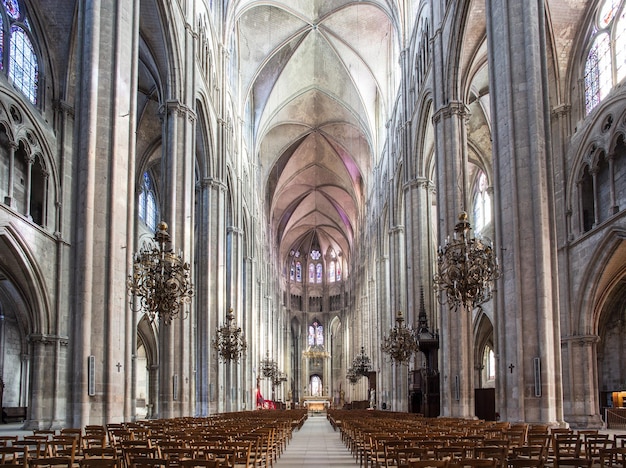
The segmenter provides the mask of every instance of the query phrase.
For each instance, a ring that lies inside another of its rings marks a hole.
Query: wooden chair
[[[626,447],[612,447],[601,450],[599,463],[602,468],[607,467],[611,468],[616,467],[626,468]]]
[[[582,440],[579,435],[571,433],[573,434],[558,434],[553,438],[554,448],[554,468],[558,468],[562,466],[569,466],[589,468],[591,466],[591,462],[581,454]]]
[[[105,447],[88,447],[83,450],[83,458],[99,458],[118,459],[117,451],[114,447],[109,446]]]
[[[18,436],[6,435],[2,436],[0,436],[0,447],[7,446],[11,446],[13,443],[18,441]]]
[[[449,460],[436,460],[431,459],[427,460],[408,460],[408,468],[448,468],[449,464]]]
[[[232,466],[236,468],[247,468],[250,466],[251,454],[251,449],[252,445],[250,441],[234,441],[229,443],[224,447],[230,449],[233,453]]]
[[[70,457],[40,457],[36,458],[29,458],[28,463],[29,468],[73,468],[73,463]]]
[[[509,468],[543,468],[544,466],[543,462],[540,460],[532,458],[516,458],[507,460],[507,464]]]
[[[116,458],[84,458],[79,461],[80,468],[119,468],[119,460]]]
[[[464,458],[462,459],[452,461],[456,467],[461,468],[496,468],[498,463],[497,460],[493,459]]]
[[[132,462],[127,468],[168,468],[168,460],[162,458],[144,457],[135,457]]]
[[[215,460],[197,459],[191,459],[187,460],[181,460],[181,468],[220,468],[219,462]]]
[[[136,459],[153,458],[157,458],[158,453],[158,449],[151,447],[142,447],[132,446],[123,448],[122,453],[122,457],[126,467],[129,468],[134,464]]]
[[[601,451],[605,449],[613,447],[614,441],[610,439],[608,434],[589,434],[584,437],[584,444],[585,450],[584,454],[587,459],[590,460],[591,464],[598,463],[599,465],[600,461]]]
[[[67,436],[57,435],[46,443],[46,452],[49,457],[69,457],[73,465],[76,458],[76,452],[78,441],[76,437],[72,436]]]
[[[180,462],[181,460],[193,458],[194,453],[193,449],[189,448],[179,447],[175,448],[171,447],[167,448],[157,447],[159,453],[159,457],[168,460],[168,466],[171,468],[180,466]]]
[[[24,446],[2,446],[0,449],[0,465],[9,465],[22,466],[27,467],[28,458],[29,452],[28,447]]]
[[[429,452],[427,448],[419,447],[408,447],[397,447],[395,453],[396,451],[395,465],[400,468],[400,467],[405,468],[409,466],[410,462],[420,460],[436,460],[434,456],[430,456]]]
[[[490,446],[478,446],[474,448],[474,457],[480,459],[492,459],[497,461],[497,466],[501,468],[505,468],[508,455],[508,451],[506,447]]]

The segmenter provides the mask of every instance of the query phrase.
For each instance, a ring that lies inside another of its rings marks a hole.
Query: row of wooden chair
[[[189,468],[193,466],[254,467],[271,468],[287,446],[293,431],[300,428],[306,418],[306,411],[257,412],[233,413],[206,418],[179,418],[141,421],[124,424],[110,424],[106,426],[87,426],[83,429],[66,429],[59,431],[34,431],[32,436],[0,438],[0,464],[38,468],[45,466],[97,468]]]
[[[556,468],[563,466],[578,466],[586,468],[593,466],[626,466],[622,462],[624,457],[622,447],[626,438],[610,439],[607,434],[599,434],[597,430],[575,431],[570,429],[550,428],[546,425],[513,424],[505,422],[493,422],[448,418],[429,419],[400,412],[389,417],[389,412],[366,411],[366,412],[332,410],[327,414],[332,427],[340,430],[342,439],[360,465],[376,467],[403,466],[418,460],[423,462],[447,460],[450,467],[462,462],[467,465],[475,462],[478,467],[491,463],[477,460],[493,460],[497,468],[530,466],[542,468],[547,465]]]

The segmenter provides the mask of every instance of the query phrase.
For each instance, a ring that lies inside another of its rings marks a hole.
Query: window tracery
[[[154,191],[152,179],[149,173],[147,171],[143,173],[142,184],[140,188],[138,207],[138,213],[139,219],[143,221],[147,225],[150,230],[154,231],[156,230],[158,214],[155,191]]]
[[[626,67],[625,63],[626,55],[626,12],[623,5],[625,0],[606,0],[600,9],[590,42],[584,69],[584,83],[585,113],[589,114],[626,75]]]
[[[2,0],[2,11],[4,15],[0,14],[0,67],[7,75],[13,84],[31,103],[36,105],[38,101],[39,81],[39,70],[38,59],[29,23],[18,0]]]

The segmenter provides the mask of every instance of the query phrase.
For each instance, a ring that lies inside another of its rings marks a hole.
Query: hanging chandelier
[[[194,292],[190,280],[190,265],[182,259],[182,252],[176,254],[171,247],[167,224],[161,220],[159,224],[153,240],[145,243],[139,252],[135,253],[132,273],[128,277],[127,284],[128,292],[132,297],[130,302],[132,310],[143,310],[149,317],[152,322],[157,316],[164,325],[169,325],[173,319],[177,317],[184,305],[190,302]],[[133,299],[138,299],[138,305]]]
[[[456,310],[461,306],[469,310],[473,310],[492,298],[492,283],[501,276],[497,260],[490,241],[485,239],[470,237],[471,228],[466,212],[461,212],[454,230],[452,241],[448,238],[444,247],[439,246],[438,255],[438,272],[434,277],[434,282],[439,292],[439,299],[441,303],[447,302],[451,308]]]
[[[397,364],[401,364],[410,360],[413,354],[420,351],[416,340],[414,331],[404,324],[403,312],[399,311],[396,314],[396,325],[390,331],[389,336],[384,337],[381,347],[383,352],[389,355],[392,361]]]
[[[358,374],[353,367],[350,367],[347,372],[346,376],[349,382],[353,385],[354,385],[359,381],[362,376],[363,375]]]
[[[287,381],[287,376],[285,372],[279,371],[277,366],[273,376],[271,377],[272,381],[272,387],[274,388]]]
[[[352,368],[357,375],[362,376],[369,376],[370,372],[372,371],[372,367],[371,362],[369,357],[365,353],[363,345],[360,352],[354,359],[352,363]]]
[[[222,326],[216,329],[215,336],[212,343],[214,348],[217,352],[222,362],[228,362],[232,361],[239,362],[240,357],[245,356],[247,345],[242,329],[234,323],[235,318],[233,310],[231,307],[227,313],[226,320]]]
[[[277,364],[269,355],[269,349],[266,352],[266,357],[260,361],[260,372],[264,377],[269,379],[273,379],[274,375],[278,372],[278,368]]]

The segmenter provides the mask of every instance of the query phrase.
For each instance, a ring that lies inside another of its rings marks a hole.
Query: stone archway
[[[624,424],[626,428],[626,276],[623,276],[618,282],[614,284],[603,305],[598,324],[598,333],[599,339],[597,348],[598,387],[600,394],[599,398],[600,406],[600,414],[606,418],[606,410],[618,408],[623,410]],[[620,419],[618,412],[616,419]]]

